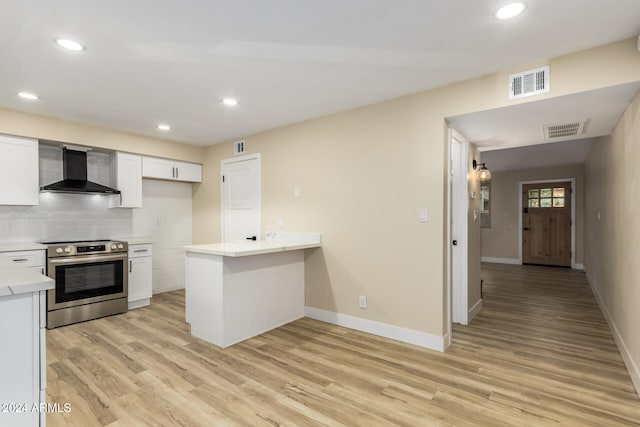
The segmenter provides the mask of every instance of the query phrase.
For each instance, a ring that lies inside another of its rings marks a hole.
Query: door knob
[[[528,227],[524,227],[523,230],[526,231],[530,230],[530,228]]]
[[[256,241],[257,239],[257,237],[255,236],[250,236],[252,237],[247,237],[246,240],[251,240]]]
[[[457,240],[453,240],[452,244],[455,246],[457,246],[458,242]]]

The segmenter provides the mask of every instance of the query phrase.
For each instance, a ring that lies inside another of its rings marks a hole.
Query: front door
[[[260,155],[256,154],[222,161],[223,184],[222,182],[223,241],[227,242],[236,241],[242,241],[248,239],[260,240],[261,218],[261,202]]]
[[[523,184],[523,228],[522,232],[523,252],[523,264],[534,264],[571,267],[571,182],[556,182],[554,183]]]

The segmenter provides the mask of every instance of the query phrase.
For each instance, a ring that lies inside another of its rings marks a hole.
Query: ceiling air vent
[[[241,141],[234,142],[234,155],[242,154],[245,153],[245,140],[241,140]]]
[[[548,141],[556,141],[560,139],[564,140],[573,139],[576,137],[585,133],[587,129],[588,120],[580,122],[579,121],[548,125],[543,126],[544,138]]]
[[[549,91],[549,85],[550,67],[548,66],[543,67],[511,75],[509,77],[510,86],[509,91],[509,99],[514,99],[541,94]]]

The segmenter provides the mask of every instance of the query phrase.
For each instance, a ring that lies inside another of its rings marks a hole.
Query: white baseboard
[[[469,324],[477,314],[481,311],[483,303],[483,299],[479,299],[469,311],[468,314],[468,318]]]
[[[583,264],[577,263],[576,265],[575,263],[574,269],[579,270],[585,270],[585,268]]]
[[[511,258],[506,258],[486,257],[481,257],[481,262],[494,263],[506,264],[517,265],[521,265],[522,263],[519,259]]]
[[[306,317],[363,332],[411,344],[425,348],[442,352],[447,348],[448,336],[441,337],[413,330],[373,321],[352,316],[328,311],[312,307],[306,306],[304,312]]]
[[[128,302],[128,309],[130,310],[150,305],[150,298],[145,298],[147,299],[144,299],[133,301]]]
[[[153,289],[152,294],[153,292],[153,295],[180,290],[185,289],[185,286],[183,285],[179,286],[177,286],[168,288],[158,289]]]
[[[616,325],[603,300],[592,283],[592,282],[587,274],[587,279],[605,318],[609,326],[617,346],[629,373],[637,394],[640,396],[640,370],[628,349]]]

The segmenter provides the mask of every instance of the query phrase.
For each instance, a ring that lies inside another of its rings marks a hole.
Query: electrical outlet
[[[362,309],[366,309],[367,307],[367,297],[362,295],[360,295],[359,298],[359,307]]]

